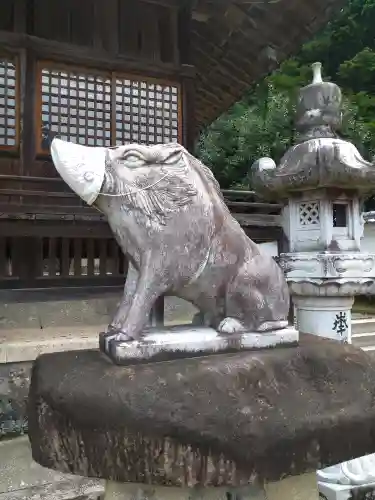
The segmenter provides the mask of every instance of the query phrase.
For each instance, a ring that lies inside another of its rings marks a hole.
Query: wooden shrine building
[[[84,206],[58,177],[49,157],[50,135],[58,134],[61,138],[88,145],[110,145],[129,142],[154,143],[177,140],[190,149],[200,129],[211,122],[239,98],[250,85],[272,70],[326,23],[331,13],[343,3],[339,0],[1,0],[0,5],[0,290],[69,287],[123,286],[126,264],[110,234],[109,229],[98,213]],[[231,209],[254,240],[279,239],[278,206],[240,198],[234,192],[226,194]]]

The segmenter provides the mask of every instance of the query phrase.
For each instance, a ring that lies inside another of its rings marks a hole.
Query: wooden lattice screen
[[[19,110],[18,89],[19,87],[17,65],[17,58],[0,56],[0,149],[14,149],[18,147],[19,129]]]
[[[31,286],[52,286],[58,283],[65,286],[72,284],[84,283],[82,279],[95,281],[96,284],[111,284],[114,280],[123,285],[127,270],[126,260],[117,244],[113,239],[103,238],[57,238],[53,237],[35,238],[28,238],[28,255],[26,256],[24,250],[25,241],[21,238],[0,236],[0,279],[1,287],[5,286],[7,281],[11,288],[16,282],[25,287],[25,282]],[[31,268],[28,261],[32,261],[33,265]]]
[[[43,132],[40,146],[42,150],[48,150],[49,144],[49,132],[56,133],[67,140],[81,144],[103,146],[109,146],[111,142],[111,80],[104,75],[91,75],[61,70],[59,71],[44,67],[41,74],[41,114],[42,122],[39,131]]]
[[[171,142],[177,142],[179,138],[179,123],[178,119],[179,103],[179,89],[178,85],[168,84],[162,85],[158,83],[142,80],[143,81],[116,78],[115,90],[116,94],[116,143],[122,143],[137,142],[149,144]]]
[[[181,141],[182,128],[181,105],[181,90],[178,83],[119,74],[84,70],[74,67],[60,66],[47,62],[40,62],[38,75],[39,103],[37,107],[38,119],[38,153],[47,153],[51,136],[56,135],[63,139],[92,146],[107,146],[135,142],[149,144]]]

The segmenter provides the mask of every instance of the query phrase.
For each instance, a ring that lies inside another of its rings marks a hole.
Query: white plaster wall
[[[362,239],[361,240],[361,251],[371,253],[375,253],[375,222],[366,222],[364,226],[364,234]]]
[[[278,256],[278,246],[277,241],[273,241],[269,242],[266,242],[257,244],[262,248],[263,252],[272,257],[274,257]]]

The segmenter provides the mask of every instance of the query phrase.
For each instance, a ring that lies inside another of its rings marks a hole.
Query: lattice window
[[[1,58],[0,61],[0,149],[13,149],[17,147],[18,143],[18,80],[17,75],[16,60]]]
[[[103,146],[109,146],[111,142],[111,78],[101,75],[95,75],[87,74],[77,71],[43,68],[41,72],[41,90],[42,110],[40,136],[40,149],[48,152],[50,136],[57,135],[63,139],[81,144]]]
[[[52,63],[40,63],[40,82],[41,102],[38,145],[39,152],[48,152],[51,138],[56,135],[63,139],[86,145],[107,146],[135,142],[150,144],[180,141],[181,127],[180,104],[181,94],[179,84],[119,75],[114,73],[102,74],[93,70],[89,73],[79,69],[64,67],[60,68]]]
[[[301,226],[317,225],[320,223],[319,204],[318,202],[307,202],[305,203],[300,203],[299,208],[299,222]]]
[[[117,144],[136,142],[147,144],[178,142],[179,123],[178,118],[179,89],[176,85],[168,84],[160,84],[153,82],[116,78],[116,135],[115,140]]]

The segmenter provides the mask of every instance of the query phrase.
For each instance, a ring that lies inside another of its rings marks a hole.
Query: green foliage
[[[214,122],[202,137],[198,145],[198,153],[203,162],[211,166],[220,184],[224,188],[247,183],[246,178],[250,166],[258,157],[269,156],[279,160],[285,150],[291,145],[293,137],[292,118],[292,108],[289,101],[288,96],[275,91],[272,85],[267,83],[267,96],[264,101],[252,105],[242,102],[235,105],[231,111]],[[267,110],[263,109],[266,104]]]
[[[325,78],[335,81],[342,87],[344,92],[342,137],[352,141],[366,158],[370,159],[375,153],[375,39],[374,35],[375,17],[375,0],[349,0],[346,6],[320,34],[304,45],[299,55],[284,62],[279,69],[267,78],[203,132],[197,145],[196,154],[212,168],[223,188],[238,186],[249,187],[248,174],[253,162],[261,156],[270,156],[277,162],[293,141],[294,135],[293,125],[295,102],[298,89],[311,81],[311,63],[320,60],[323,64]]]

